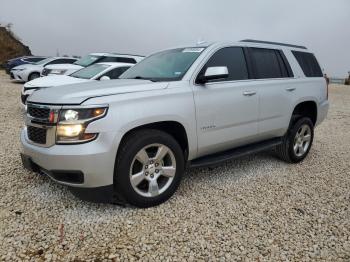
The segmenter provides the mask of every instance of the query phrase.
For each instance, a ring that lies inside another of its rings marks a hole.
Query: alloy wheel
[[[298,130],[295,136],[294,140],[293,149],[296,156],[301,157],[307,152],[310,146],[312,131],[311,133],[311,129],[308,125],[304,124]]]
[[[129,175],[131,184],[134,190],[140,195],[144,197],[155,197],[166,191],[170,186],[176,173],[176,161],[175,156],[171,149],[162,144],[152,144],[144,147],[136,154],[132,162]]]

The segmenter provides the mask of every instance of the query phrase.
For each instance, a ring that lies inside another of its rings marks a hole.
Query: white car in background
[[[20,82],[25,82],[33,80],[40,77],[42,71],[43,71],[44,67],[48,65],[61,64],[71,64],[77,61],[78,60],[77,58],[69,57],[50,57],[33,64],[26,64],[14,67],[10,72],[10,76],[13,81]]]
[[[58,64],[45,66],[41,76],[56,75],[69,75],[83,68],[91,65],[96,63],[113,62],[122,63],[135,64],[142,60],[144,57],[142,56],[122,54],[106,53],[92,53],[88,55],[71,64]]]
[[[118,79],[121,74],[134,65],[129,63],[97,63],[77,71],[70,75],[56,75],[48,76],[33,80],[26,83],[23,87],[21,95],[21,99],[22,105],[25,105],[27,98],[35,91],[39,89],[71,84],[87,82],[92,81],[103,80]]]

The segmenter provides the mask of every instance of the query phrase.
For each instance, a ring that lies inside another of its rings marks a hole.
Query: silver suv
[[[314,127],[325,119],[328,109],[328,88],[320,67],[314,55],[304,47],[278,43],[246,40],[235,43],[219,43],[161,51],[148,57],[127,71],[117,80],[88,83],[57,87],[36,91],[28,99],[26,125],[20,134],[23,147],[22,158],[24,166],[31,170],[44,173],[57,182],[69,186],[73,193],[87,200],[126,203],[140,207],[149,207],[162,203],[171,197],[178,187],[185,168],[211,165],[250,153],[273,148],[279,157],[288,162],[295,163],[302,161],[308,153],[313,141]]]

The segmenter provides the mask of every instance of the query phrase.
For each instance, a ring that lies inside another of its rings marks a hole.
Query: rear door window
[[[323,74],[321,69],[314,55],[315,54],[304,52],[296,51],[292,51],[293,54],[298,62],[304,73],[306,77],[323,77]]]
[[[228,78],[220,80],[215,80],[215,82],[222,81],[244,80],[249,78],[247,66],[245,56],[243,50],[243,48],[239,47],[227,47],[219,50],[210,58],[199,74],[199,75],[203,75],[208,67],[215,67],[226,66],[229,74]]]
[[[281,78],[288,77],[292,76],[290,70],[288,70],[286,63],[281,54],[279,50],[272,49],[258,48],[250,48],[250,53],[254,67],[255,74],[255,78],[258,79]]]

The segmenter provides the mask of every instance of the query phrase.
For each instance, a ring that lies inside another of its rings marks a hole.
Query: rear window
[[[250,53],[253,61],[255,72],[255,78],[258,79],[275,78],[279,78],[292,77],[293,76],[289,67],[290,66],[285,63],[289,63],[282,57],[281,51],[273,49],[257,48],[250,48]]]
[[[100,63],[103,62],[116,62],[125,63],[136,64],[136,60],[132,58],[122,57],[105,57],[99,61]]]
[[[43,58],[38,58],[30,57],[32,58],[27,58],[23,59],[24,61],[33,62],[38,62],[45,59],[45,57]]]
[[[298,62],[304,73],[306,77],[323,77],[323,74],[321,69],[314,55],[315,54],[304,52],[296,51],[292,51],[293,54]]]
[[[118,57],[117,60],[117,62],[126,63],[136,64],[136,60],[132,58],[120,57]]]

